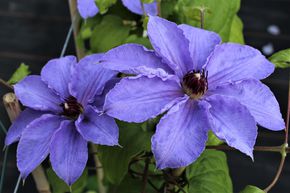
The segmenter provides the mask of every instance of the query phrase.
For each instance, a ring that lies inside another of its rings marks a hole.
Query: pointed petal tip
[[[28,172],[21,171],[19,170],[22,181],[23,185],[25,182],[25,181],[29,174],[26,173]]]
[[[254,162],[254,157],[253,150],[245,154],[251,158],[252,162]]]
[[[6,137],[5,140],[4,144],[3,151],[5,150],[7,146],[11,145],[11,144],[14,142],[10,141],[10,139]]]

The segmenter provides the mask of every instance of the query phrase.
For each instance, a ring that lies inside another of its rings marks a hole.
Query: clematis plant
[[[157,15],[157,2],[155,1],[152,3],[145,3],[143,4],[141,0],[122,0],[123,5],[127,8],[132,12],[141,15],[146,14]],[[77,7],[81,16],[85,19],[92,17],[99,13],[99,9],[96,4],[95,1],[96,0],[78,0],[77,3]]]
[[[17,151],[17,165],[23,179],[25,179],[50,153],[50,160],[53,169],[59,177],[65,181],[68,185],[72,185],[81,175],[86,165],[88,157],[88,142],[111,146],[118,145],[118,128],[113,118],[101,113],[105,93],[119,80],[115,78],[116,72],[103,68],[97,64],[103,54],[94,54],[83,58],[78,64],[75,56],[69,56],[57,59],[50,60],[43,68],[40,76],[30,75],[14,86],[15,93],[23,105],[27,107],[12,125],[8,132],[5,142],[7,146],[19,140]]]
[[[267,60],[259,51],[249,46],[230,43],[221,43],[221,39],[218,34],[186,25],[178,25],[156,16],[150,16],[148,26],[148,36],[155,51],[148,50],[142,46],[135,44],[126,44],[113,49],[104,55],[101,61],[102,65],[106,68],[129,74],[134,74],[138,76],[124,78],[110,91],[106,97],[104,108],[105,113],[118,119],[129,122],[141,122],[154,118],[158,115],[165,114],[157,125],[156,132],[152,138],[152,150],[159,169],[184,167],[195,161],[205,149],[209,130],[213,131],[218,138],[249,156],[253,159],[253,149],[257,135],[257,124],[274,131],[284,130],[285,125],[281,115],[278,103],[269,88],[260,82],[274,71],[274,65]]]

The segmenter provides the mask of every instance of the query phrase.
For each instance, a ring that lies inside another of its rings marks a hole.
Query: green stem
[[[6,135],[7,134],[7,130],[1,120],[0,121],[0,125],[1,129],[4,133]]]
[[[200,9],[199,7],[200,15],[200,28],[203,29],[204,29],[204,21],[205,17],[204,19],[205,15],[205,10],[207,10],[203,7],[201,7]]]
[[[7,162],[8,153],[9,149],[9,148],[8,146],[5,150],[3,161],[2,169],[1,173],[0,186],[0,193],[2,193],[4,178],[5,180],[5,174]]]
[[[104,178],[104,171],[102,167],[102,165],[99,159],[97,154],[94,154],[94,158],[96,170],[97,179],[98,187],[98,193],[106,193],[106,187],[105,187],[103,182]],[[93,152],[97,152],[97,145],[96,145],[92,143],[90,143],[91,147],[91,149]]]
[[[143,174],[143,183],[142,192],[140,193],[146,193],[146,188],[148,181],[149,167],[150,162],[150,158],[146,158],[144,171]]]
[[[63,46],[60,57],[63,57],[65,54],[69,41],[73,31],[73,25],[72,23],[67,34],[64,45]]]

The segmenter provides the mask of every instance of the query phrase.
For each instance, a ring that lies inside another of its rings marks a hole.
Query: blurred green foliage
[[[17,69],[13,74],[9,80],[8,81],[9,84],[15,84],[20,81],[28,75],[30,74],[29,67],[30,66],[25,65],[27,64],[21,63],[19,67]]]
[[[247,186],[246,187],[243,191],[239,192],[241,193],[266,193],[264,191],[254,186],[249,185]]]
[[[280,51],[272,55],[269,59],[272,63],[274,63],[277,68],[289,68],[290,66],[290,49],[287,49]]]
[[[232,182],[230,177],[227,163],[226,154],[220,151],[212,150],[205,150],[199,158],[192,164],[188,167],[186,171],[186,175],[189,181],[189,192],[192,193],[232,193],[233,191],[232,186]]]

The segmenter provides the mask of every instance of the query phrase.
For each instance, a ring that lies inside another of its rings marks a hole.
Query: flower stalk
[[[286,145],[284,144],[280,146],[256,146],[254,147],[254,151],[265,152],[277,152],[283,154],[285,154],[290,153],[290,148]],[[208,149],[223,150],[227,150],[231,151],[232,150],[237,150],[229,146],[225,145],[219,145],[217,146],[209,146],[205,147]]]
[[[203,7],[199,9],[200,11],[200,28],[203,29],[204,29],[204,24],[205,10],[207,10]]]
[[[4,106],[7,112],[11,122],[13,122],[19,115],[21,111],[20,105],[14,93],[7,93],[7,94],[3,96],[3,100]],[[39,193],[51,193],[50,187],[43,168],[40,164],[32,173],[34,180],[36,184],[36,187]]]
[[[8,83],[2,79],[0,79],[0,84],[8,88],[9,89],[13,90],[13,86],[12,86]]]
[[[100,161],[97,154],[94,154],[94,158],[96,169],[97,180],[99,193],[106,193],[106,188],[103,183],[104,175],[104,173],[101,162]],[[92,152],[97,152],[97,145],[91,143],[90,145],[91,145]]]

